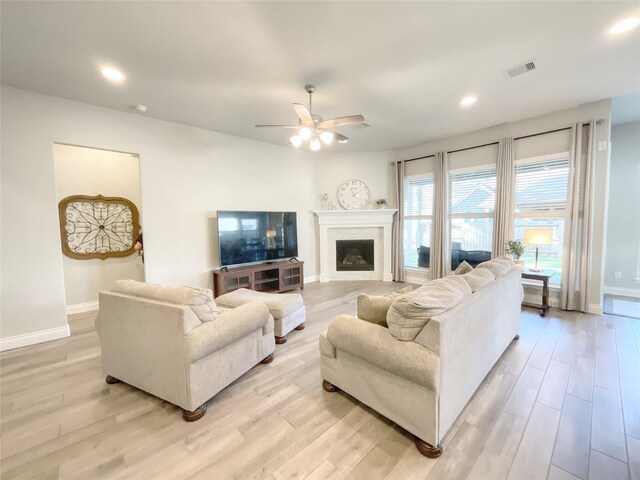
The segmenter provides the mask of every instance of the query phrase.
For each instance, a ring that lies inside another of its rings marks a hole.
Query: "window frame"
[[[534,212],[517,212],[517,166],[557,160],[569,160],[570,154],[569,150],[555,153],[520,159],[514,159],[513,172],[514,178],[514,182],[513,186],[514,190],[513,198],[514,206],[514,233],[515,235],[516,222],[518,218],[532,219],[535,218],[561,218],[566,219],[567,210],[566,205],[567,198],[565,201],[565,207],[563,211],[556,210],[545,212],[538,211]],[[560,277],[564,267],[564,249],[561,244],[560,249],[560,256],[561,260]],[[549,287],[553,289],[560,288],[560,282],[553,282],[549,281]],[[536,282],[526,281],[522,283],[529,285],[536,285]],[[567,175],[567,183],[571,178],[570,166]]]
[[[449,257],[447,264],[447,273],[450,274],[455,270],[451,267],[452,258],[451,257],[453,239],[451,235],[453,228],[452,219],[458,219],[483,218],[491,218],[495,223],[495,199],[494,202],[492,212],[478,212],[456,213],[452,213],[452,206],[451,202],[453,182],[452,181],[452,174],[488,170],[493,169],[495,173],[496,185],[496,197],[497,195],[497,163],[488,163],[486,164],[476,165],[467,167],[463,167],[449,170],[448,187],[448,208],[447,217],[449,233]]]
[[[431,203],[432,209],[430,215],[419,214],[419,215],[414,214],[406,215],[406,207],[404,204],[406,196],[406,188],[403,188],[403,208],[402,228],[404,233],[405,223],[406,220],[428,220],[433,222],[433,207],[435,192],[432,197]],[[434,172],[424,173],[405,176],[403,180],[403,186],[405,181],[413,179],[417,180],[430,178],[432,186],[434,186]],[[411,271],[426,272],[430,272],[430,267],[410,266],[405,264],[407,256],[404,250],[404,243],[405,239],[403,237],[403,269]]]

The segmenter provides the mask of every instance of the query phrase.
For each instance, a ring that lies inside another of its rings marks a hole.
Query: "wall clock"
[[[362,209],[369,203],[370,197],[370,192],[368,186],[363,181],[356,179],[351,179],[344,182],[339,186],[338,193],[338,200],[343,207],[348,210],[357,210]]]
[[[62,247],[63,253],[70,258],[79,259],[99,258],[103,260],[110,257],[124,257],[135,253],[134,246],[140,230],[139,221],[139,216],[137,208],[130,200],[120,197],[112,197],[76,195],[65,198],[59,202],[59,213]]]

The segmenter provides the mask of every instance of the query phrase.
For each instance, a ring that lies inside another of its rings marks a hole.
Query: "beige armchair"
[[[231,310],[220,311],[215,304],[211,290],[186,287],[165,287],[127,280],[117,282],[111,292],[100,292],[100,308],[96,326],[102,346],[102,361],[107,383],[125,382],[183,408],[183,418],[187,421],[196,421],[206,413],[207,401],[258,363],[270,363],[273,359],[275,345],[273,332],[274,322],[266,307],[258,302],[252,302]]]

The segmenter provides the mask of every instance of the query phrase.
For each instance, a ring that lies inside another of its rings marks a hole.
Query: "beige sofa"
[[[100,305],[96,328],[101,340],[103,367],[108,383],[125,382],[182,408],[184,420],[191,421],[199,419],[206,413],[207,401],[258,363],[269,363],[273,358],[275,347],[273,331],[274,323],[266,307],[262,303],[252,302],[232,310],[220,309],[215,304],[211,290],[186,287],[165,287],[128,280],[116,282],[111,292],[100,292]]]
[[[328,391],[343,390],[393,421],[415,436],[417,449],[424,455],[435,458],[441,454],[443,438],[486,375],[518,333],[522,295],[520,272],[511,261],[493,260],[464,275],[454,275],[430,282],[393,300],[386,316],[387,328],[377,322],[344,315],[336,317],[320,338],[321,366],[324,388]]]

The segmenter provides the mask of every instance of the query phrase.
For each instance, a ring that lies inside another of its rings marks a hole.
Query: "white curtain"
[[[403,246],[404,242],[403,236],[404,200],[404,191],[405,161],[397,161],[395,169],[396,197],[396,203],[398,210],[394,221],[392,246],[393,250],[392,265],[393,273],[395,281],[405,281],[404,258]]]
[[[430,270],[432,279],[442,278],[447,274],[450,258],[449,224],[448,217],[448,204],[449,168],[448,153],[446,151],[436,153],[434,157],[434,188],[433,209],[432,232],[430,255]]]
[[[513,138],[510,137],[499,140],[496,172],[496,191],[493,235],[492,248],[492,253],[494,258],[507,254],[507,241],[513,239],[515,208],[515,188],[514,184],[515,180],[514,169],[514,145]]]
[[[572,128],[572,139],[570,148],[569,167],[569,174],[564,234],[560,305],[562,309],[587,312],[589,305],[590,273],[591,267],[592,245],[590,234],[592,227],[593,189],[593,174],[596,151],[595,144],[595,120],[585,123],[577,123]]]

